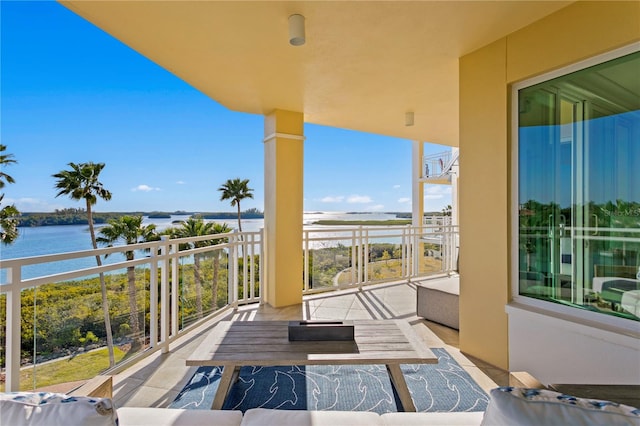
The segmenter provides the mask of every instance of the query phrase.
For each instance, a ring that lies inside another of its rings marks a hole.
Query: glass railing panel
[[[209,312],[212,313],[224,307],[228,304],[229,296],[228,280],[229,270],[229,249],[225,248],[217,248],[206,254],[208,255],[204,262],[207,273],[205,287],[205,292],[209,296],[208,305],[210,308]]]
[[[444,246],[441,241],[435,238],[436,236],[433,235],[424,239],[420,245],[421,246],[419,250],[420,256],[418,271],[419,275],[431,275],[445,272],[445,261],[444,257],[446,253],[444,249]]]
[[[183,329],[198,320],[204,317],[203,308],[203,292],[202,277],[204,273],[201,261],[201,255],[186,255],[180,257],[178,274],[179,278],[179,291],[178,316],[178,328]],[[210,296],[209,298],[209,306],[210,304]]]
[[[113,356],[115,364],[110,364],[110,359],[102,300],[101,276],[96,274],[71,280],[46,284],[23,290],[21,294],[21,353],[20,390],[29,390],[89,379],[122,361],[144,350],[148,343],[148,268],[124,268],[102,275],[106,286],[113,343]],[[6,313],[4,301],[6,296],[2,294],[1,338],[4,344]],[[2,362],[4,367],[5,356],[3,343]],[[2,381],[0,389],[4,389]]]
[[[317,290],[322,289],[328,289],[340,286],[348,285],[357,282],[357,271],[353,269],[353,254],[352,239],[347,240],[333,240],[315,244],[315,248],[309,249],[308,264],[308,277],[309,289]]]
[[[243,250],[238,260],[238,298],[239,302],[243,302],[259,301],[260,295],[260,263],[259,244],[247,243],[243,245]]]
[[[183,329],[198,320],[210,315],[228,304],[229,296],[228,284],[229,280],[229,249],[218,246],[208,250],[180,256],[179,261],[179,286],[180,296],[178,308],[178,315],[179,329]]]
[[[130,267],[117,270],[104,275],[108,293],[110,314],[114,345],[125,351],[127,359],[147,349],[149,343],[150,279],[150,272],[148,266],[144,266]],[[104,322],[104,315],[101,320]]]
[[[378,236],[370,236],[368,243],[368,252],[367,275],[368,281],[376,282],[400,279],[405,276],[411,271],[410,266],[411,258],[407,257],[403,259],[404,255],[403,249],[406,250],[402,243],[402,238],[398,237]]]

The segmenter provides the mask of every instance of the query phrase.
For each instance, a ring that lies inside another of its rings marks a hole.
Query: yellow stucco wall
[[[279,110],[265,116],[265,203],[264,220],[265,232],[266,302],[274,307],[278,307],[301,303],[302,297],[303,260],[302,253],[303,201],[303,130],[304,122],[302,113]]]
[[[462,350],[502,368],[507,368],[507,319],[504,309],[507,299],[508,252],[507,235],[508,208],[507,189],[507,110],[506,106],[507,90],[505,83],[505,62],[506,40],[503,39],[479,51],[462,58],[460,65],[460,168],[465,174],[459,185],[460,253],[460,341]]]
[[[640,40],[640,2],[577,2],[521,30],[461,58],[460,63],[460,165],[465,177],[459,189],[461,246],[460,261],[461,282],[460,297],[460,347],[462,351],[508,370],[508,338],[507,317],[504,308],[510,297],[509,269],[510,265],[510,196],[509,91],[512,83],[541,74]]]

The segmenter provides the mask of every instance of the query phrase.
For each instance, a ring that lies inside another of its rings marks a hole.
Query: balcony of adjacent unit
[[[452,176],[456,174],[459,155],[459,151],[456,149],[429,155],[424,155],[422,163],[422,176],[420,180],[421,182],[431,184],[452,184]]]

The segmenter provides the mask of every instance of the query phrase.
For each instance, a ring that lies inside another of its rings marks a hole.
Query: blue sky
[[[227,201],[221,202],[218,187],[230,178],[249,179],[255,199],[243,202],[241,207],[263,209],[263,117],[230,111],[55,2],[6,2],[1,1],[1,82],[0,129],[2,142],[19,163],[5,169],[17,182],[4,187],[4,204],[14,203],[23,212],[46,211],[68,207],[82,207],[79,203],[64,197],[55,198],[53,174],[67,168],[69,162],[102,162],[106,165],[99,179],[114,194],[110,202],[98,201],[96,211],[234,211]],[[304,165],[304,211],[411,211],[411,141],[308,124],[305,128]],[[451,202],[450,186],[430,185],[425,190],[425,211],[438,211]],[[427,144],[425,154],[446,151],[448,147]]]

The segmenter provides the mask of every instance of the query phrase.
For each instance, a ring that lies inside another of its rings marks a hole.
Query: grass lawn
[[[52,361],[35,366],[36,382],[36,388],[44,387],[62,383],[84,380],[92,378],[109,367],[108,353],[107,348],[103,348],[92,351],[71,357],[66,357],[60,360]],[[33,382],[34,366],[21,369],[20,382],[20,390],[33,390]],[[115,346],[114,351],[116,363],[123,359],[127,353]],[[4,391],[4,383],[0,383],[0,391]]]

